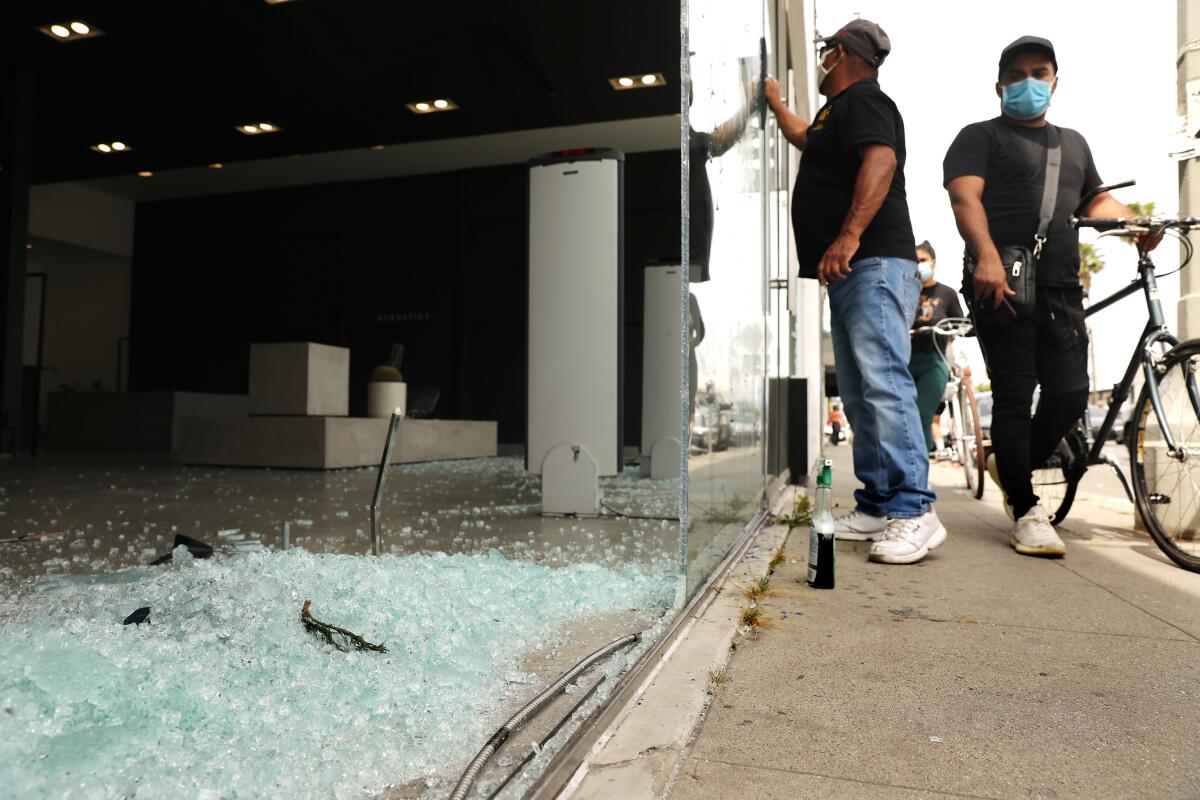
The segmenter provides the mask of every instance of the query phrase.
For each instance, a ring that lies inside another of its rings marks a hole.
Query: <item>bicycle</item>
[[[1147,305],[1148,321],[1120,382],[1114,386],[1104,420],[1097,431],[1092,431],[1086,412],[1043,465],[1034,470],[1034,490],[1050,514],[1052,525],[1062,524],[1071,508],[1080,480],[1090,466],[1107,465],[1113,469],[1155,543],[1173,562],[1185,569],[1200,572],[1200,392],[1195,375],[1200,359],[1200,339],[1179,340],[1167,327],[1159,297],[1158,278],[1151,257],[1138,240],[1138,276],[1131,284],[1087,308],[1084,315],[1091,317],[1141,289]],[[1200,230],[1200,219],[1191,217],[1118,219],[1078,217],[1079,213],[1101,192],[1133,185],[1134,180],[1100,187],[1086,197],[1071,217],[1073,227],[1097,229],[1108,234],[1168,233],[1183,244],[1185,254],[1177,271],[1187,266],[1193,255],[1193,247],[1185,234],[1194,229]],[[1139,373],[1145,378],[1128,424],[1137,426],[1128,443],[1133,486],[1116,460],[1102,450]]]
[[[913,330],[913,334],[929,332],[933,335],[936,350],[949,367],[950,374],[945,393],[951,419],[951,436],[955,446],[951,449],[952,459],[957,461],[964,470],[967,486],[975,499],[982,499],[986,484],[984,477],[986,468],[984,439],[969,365],[961,351],[955,351],[954,360],[948,358],[939,338],[948,338],[968,335],[974,327],[969,319],[949,317],[932,326],[923,326]]]

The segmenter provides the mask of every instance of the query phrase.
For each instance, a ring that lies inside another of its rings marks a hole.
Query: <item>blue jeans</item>
[[[911,518],[925,514],[937,497],[928,489],[928,457],[918,411],[916,388],[908,367],[911,351],[910,331],[920,291],[916,262],[910,259],[870,257],[853,262],[849,277],[828,284],[832,336],[839,393],[854,433],[853,452],[855,475],[864,486],[854,492],[858,509],[876,517]]]

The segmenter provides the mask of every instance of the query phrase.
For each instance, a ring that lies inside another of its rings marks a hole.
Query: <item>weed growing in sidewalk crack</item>
[[[768,568],[768,575],[772,574],[775,570],[786,558],[783,544],[781,544],[769,563]]]
[[[773,596],[775,593],[771,586],[770,577],[762,577],[743,588],[742,592],[743,596],[754,603],[765,597]]]
[[[739,619],[740,626],[748,631],[753,632],[769,628],[774,626],[774,622],[765,616],[761,607],[757,606],[742,609]]]
[[[776,517],[776,524],[787,525],[789,529],[804,526],[811,524],[811,501],[809,497],[805,496],[797,496],[792,515]]]
[[[716,690],[732,680],[728,675],[726,666],[717,667],[715,666],[708,669],[708,686],[707,691],[710,695],[715,694]]]

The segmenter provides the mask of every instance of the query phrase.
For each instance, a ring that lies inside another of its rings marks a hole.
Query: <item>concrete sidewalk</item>
[[[931,475],[949,540],[922,563],[907,567],[870,564],[865,543],[838,544],[836,590],[819,592],[804,585],[807,530],[792,530],[785,561],[771,579],[777,594],[762,603],[775,626],[739,644],[711,706],[681,761],[670,795],[677,798],[860,798],[968,797],[977,798],[1200,798],[1200,575],[1173,567],[1144,535],[1132,532],[1132,511],[1126,503],[1093,496],[1081,497],[1062,530],[1069,549],[1064,560],[1020,557],[1006,545],[1010,522],[1000,508],[999,491],[990,482],[983,502],[962,491],[962,471],[937,464]],[[848,447],[833,448],[835,501],[850,506],[854,483]]]

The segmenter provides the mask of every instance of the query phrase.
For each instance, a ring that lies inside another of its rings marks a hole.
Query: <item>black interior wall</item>
[[[250,342],[314,341],[351,348],[350,413],[365,414],[367,376],[398,340],[407,348],[402,369],[409,386],[434,385],[443,391],[435,417],[498,420],[501,442],[523,442],[525,430],[525,257],[527,169],[522,164],[440,174],[139,204],[132,275],[130,389],[246,393]],[[640,442],[643,263],[650,258],[678,257],[680,234],[679,152],[631,153],[626,160],[625,443]]]

